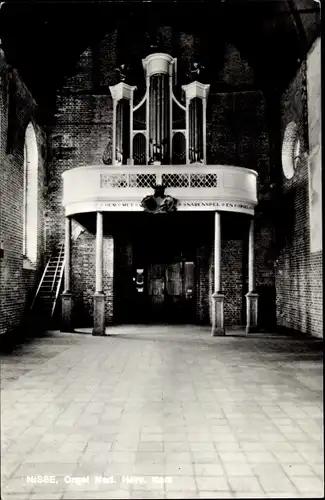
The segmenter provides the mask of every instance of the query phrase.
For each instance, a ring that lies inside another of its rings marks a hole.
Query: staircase
[[[46,266],[31,307],[33,315],[38,317],[48,324],[54,316],[58,297],[60,292],[64,268],[64,244],[61,244],[59,248],[51,257]]]

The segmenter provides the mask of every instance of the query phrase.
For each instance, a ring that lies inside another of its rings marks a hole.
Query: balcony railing
[[[63,202],[67,215],[92,211],[142,211],[141,202],[144,196],[153,193],[153,186],[163,184],[166,188],[166,194],[173,196],[178,200],[178,210],[222,210],[252,213],[257,202],[256,189],[256,171],[240,167],[213,165],[192,164],[190,165],[110,166],[99,165],[73,168],[63,173]]]

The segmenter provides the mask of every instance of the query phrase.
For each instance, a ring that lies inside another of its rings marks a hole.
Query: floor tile
[[[165,484],[165,488],[167,492],[176,491],[196,491],[196,485],[195,481],[194,476],[174,476],[173,478],[172,476],[172,481]]]
[[[256,477],[251,476],[245,477],[247,476],[232,476],[228,478],[228,479],[231,489],[236,492],[240,491],[251,492],[255,492],[262,493],[263,491],[259,482]]]
[[[317,477],[305,476],[292,476],[291,479],[292,482],[295,486],[299,492],[319,491],[323,491],[324,493],[324,483],[321,479]]]
[[[228,476],[254,476],[255,474],[251,464],[245,463],[243,463],[227,462],[223,464],[225,471]]]
[[[245,452],[248,463],[255,463],[257,464],[262,463],[271,463],[276,462],[276,460],[272,453],[268,452],[259,452],[255,451],[257,452]]]
[[[200,490],[198,493],[198,498],[205,499],[209,498],[216,499],[221,498],[219,499],[235,498],[234,495],[234,493],[229,491],[208,491]]]
[[[210,476],[196,476],[195,478],[198,490],[203,491],[230,491],[230,487],[228,482],[226,478],[221,476],[212,477]]]
[[[297,463],[290,464],[292,463],[282,463],[282,466],[285,472],[289,477],[296,476],[315,476],[315,472],[310,466],[306,464]]]
[[[195,464],[194,467],[195,475],[198,476],[224,476],[224,471],[223,467],[219,464]]]

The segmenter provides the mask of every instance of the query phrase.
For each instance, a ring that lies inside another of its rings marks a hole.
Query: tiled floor
[[[19,349],[14,354],[2,356],[1,439],[2,500],[35,499],[134,498],[279,498],[323,497],[322,342],[316,339],[296,339],[268,335],[245,338],[241,336],[211,337],[208,328],[188,326],[170,327],[138,327],[113,327],[105,338],[82,334],[65,334],[54,332]],[[50,483],[29,483],[26,476],[53,476]]]

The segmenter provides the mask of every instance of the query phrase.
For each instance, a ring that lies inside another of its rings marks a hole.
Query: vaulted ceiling
[[[0,10],[0,24],[2,43],[9,63],[17,68],[26,83],[41,106],[48,107],[65,76],[72,74],[80,55],[94,40],[102,38],[106,32],[117,27],[125,32],[126,44],[132,45],[132,33],[154,30],[156,26],[167,25],[205,35],[208,65],[214,66],[223,51],[226,43],[233,43],[253,69],[257,84],[262,89],[283,89],[293,76],[299,64],[320,32],[320,4],[314,0],[204,0],[191,2],[187,0],[171,1],[137,1],[77,2],[44,0],[40,2],[4,2]]]

